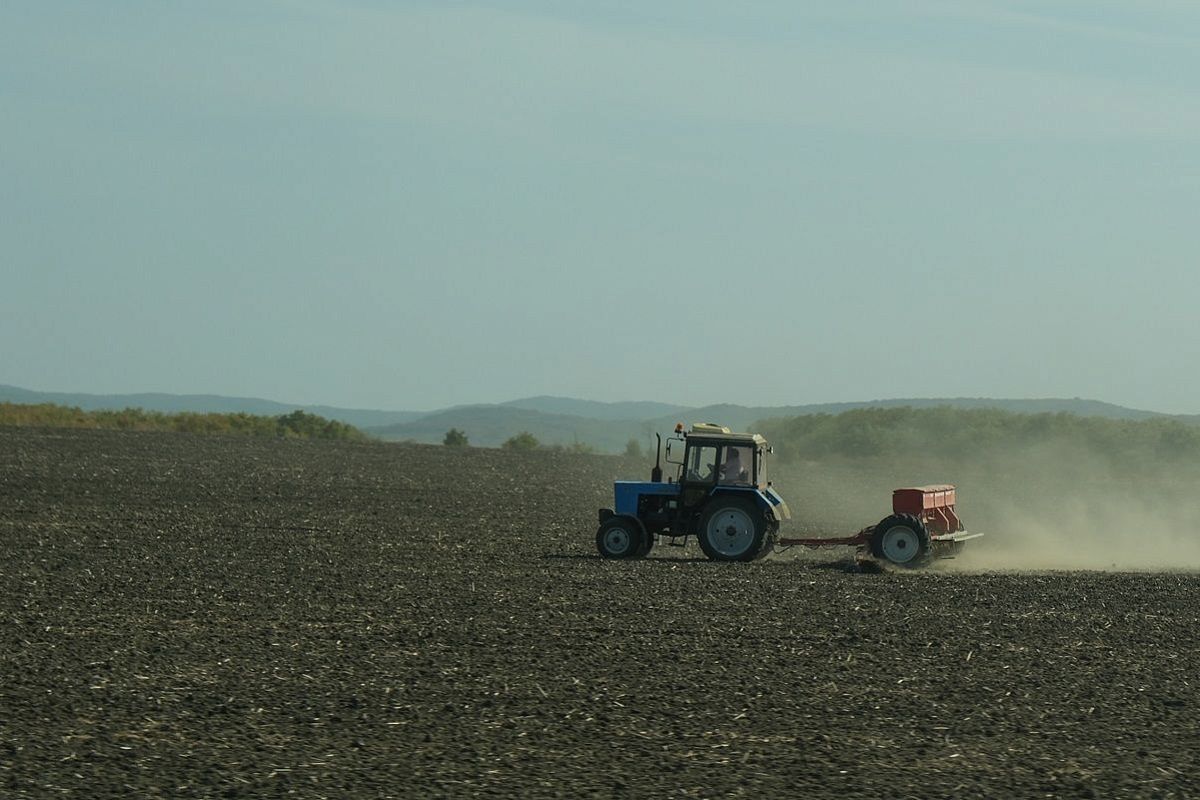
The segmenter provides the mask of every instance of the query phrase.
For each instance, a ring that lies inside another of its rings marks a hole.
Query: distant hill
[[[549,396],[538,396],[505,402],[499,405],[553,414],[577,416],[603,420],[613,420],[638,421],[673,415],[686,410],[685,406],[649,401],[602,402]]]
[[[907,398],[788,406],[747,406],[731,404],[690,407],[653,401],[603,402],[548,396],[529,397],[498,404],[467,405],[425,412],[348,409],[329,406],[307,406],[260,399],[204,395],[140,394],[108,395],[40,392],[0,384],[0,402],[25,403],[51,403],[93,410],[136,408],[159,412],[242,413],[276,416],[298,409],[355,426],[382,439],[440,443],[450,427],[465,431],[474,446],[497,446],[520,431],[528,431],[545,444],[587,444],[607,452],[620,452],[631,438],[652,448],[654,432],[668,433],[676,423],[713,422],[739,430],[754,429],[762,421],[816,414],[838,414],[855,409],[911,407],[918,409],[946,406],[959,409],[994,409],[1022,414],[1067,412],[1082,416],[1136,421],[1169,416],[1088,399]],[[1173,417],[1192,424],[1200,424],[1200,415]]]
[[[626,420],[608,420],[562,414],[552,414],[526,409],[494,405],[460,407],[431,414],[410,422],[368,429],[367,433],[389,440],[412,440],[417,442],[440,443],[450,427],[465,431],[472,446],[495,447],[522,431],[529,431],[543,444],[569,445],[577,442],[590,445],[602,451],[621,452],[630,438],[637,438],[645,444],[652,442],[652,432],[646,423]]]
[[[1168,416],[1086,399],[917,398],[771,407],[724,404],[693,408],[670,406],[667,413],[644,419],[598,418],[591,416],[547,412],[518,407],[513,404],[538,405],[544,407],[588,409],[592,403],[554,398],[532,398],[508,404],[465,406],[433,413],[411,422],[370,429],[369,433],[386,439],[440,442],[446,431],[453,427],[466,432],[472,445],[496,446],[520,431],[529,431],[545,444],[587,443],[603,451],[619,452],[630,438],[637,439],[644,447],[653,445],[653,432],[666,433],[677,423],[712,422],[740,430],[754,429],[762,421],[815,414],[837,414],[854,409],[911,407],[920,409],[946,406],[962,409],[994,409],[1023,414],[1068,412],[1081,416],[1136,420]],[[623,404],[593,404],[601,406],[619,406]],[[1196,422],[1196,418],[1181,418],[1185,421]],[[614,414],[626,412],[605,409]]]
[[[166,413],[192,412],[199,413],[243,413],[268,416],[276,416],[300,410],[362,428],[376,427],[410,421],[422,415],[418,412],[345,409],[327,406],[289,404],[256,398],[244,398],[213,395],[181,395],[153,393],[108,395],[77,393],[41,392],[0,384],[0,402],[27,404],[49,403],[78,408],[87,411],[135,408]]]
[[[816,414],[838,414],[851,410],[867,408],[932,408],[945,406],[962,409],[995,409],[1023,414],[1068,412],[1081,416],[1093,416],[1116,419],[1139,420],[1167,416],[1159,413],[1127,408],[1099,401],[1076,398],[1067,399],[921,398],[901,398],[863,401],[776,407],[725,405],[710,406],[689,410],[689,421],[712,421],[734,428],[745,428],[765,419]],[[670,414],[654,420],[657,426],[674,419]]]

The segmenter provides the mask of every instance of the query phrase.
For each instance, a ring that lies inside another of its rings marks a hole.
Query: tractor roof
[[[715,444],[724,441],[741,445],[766,445],[768,441],[756,433],[733,433],[730,429],[712,425],[700,426],[694,425],[688,433],[688,438],[700,441],[711,441]]]

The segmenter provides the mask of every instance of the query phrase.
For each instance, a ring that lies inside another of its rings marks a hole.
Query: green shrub
[[[533,435],[527,431],[522,431],[504,442],[502,446],[505,449],[521,451],[528,451],[537,449],[540,443]]]
[[[452,428],[446,432],[443,441],[444,446],[459,447],[463,447],[468,446],[468,438],[465,432],[461,431],[456,428]]]

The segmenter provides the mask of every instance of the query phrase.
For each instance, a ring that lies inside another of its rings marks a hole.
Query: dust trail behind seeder
[[[1148,459],[1124,460],[1113,454],[1047,445],[1037,450],[996,454],[979,467],[979,493],[971,492],[973,511],[988,531],[987,544],[961,560],[962,567],[971,569],[1146,570],[1200,571],[1200,464],[1170,463]]]
[[[870,516],[870,502],[893,485],[950,482],[958,486],[958,509],[971,530],[986,533],[984,539],[971,543],[953,560],[936,562],[934,569],[969,570],[1011,570],[1200,571],[1200,464],[1144,460],[1122,460],[1117,454],[1048,444],[979,455],[975,458],[950,461],[915,456],[910,459],[860,459],[794,464],[782,478],[794,496],[811,500],[792,503],[802,516],[807,508],[838,508],[838,517],[813,523],[821,529]]]
[[[984,546],[975,547],[954,562],[954,569],[1073,570],[1165,570],[1200,571],[1200,520],[1194,507],[1165,508],[1154,502],[1098,497],[1061,497],[1061,504],[1053,517],[1016,509],[1006,514],[996,514]]]

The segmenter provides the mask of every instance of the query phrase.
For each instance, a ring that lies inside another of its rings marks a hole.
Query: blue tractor
[[[716,561],[751,561],[770,553],[781,522],[790,518],[789,507],[766,479],[766,458],[771,449],[759,434],[733,433],[729,428],[710,424],[697,424],[685,432],[681,423],[666,443],[665,457],[676,473],[663,480],[661,435],[650,481],[615,481],[614,486],[614,509],[600,509],[596,544],[602,558],[619,559],[646,557],[660,535],[675,544],[685,544],[687,536],[695,536],[708,559]]]

